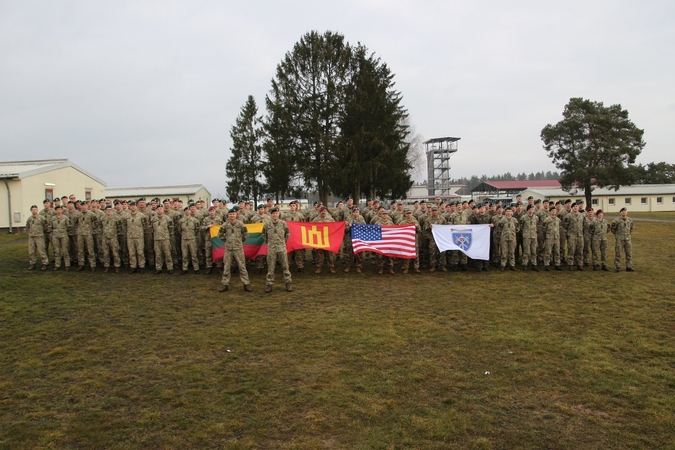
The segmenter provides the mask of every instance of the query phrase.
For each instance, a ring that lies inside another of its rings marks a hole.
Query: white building
[[[24,227],[27,219],[30,214],[30,206],[36,204],[41,210],[44,199],[74,195],[79,199],[104,198],[106,183],[88,172],[72,163],[67,159],[52,159],[47,160],[9,161],[0,162],[0,229],[12,229],[16,227]]]
[[[211,204],[212,197],[209,191],[201,184],[192,184],[188,185],[160,186],[133,187],[117,188],[107,188],[105,192],[106,199],[133,200],[144,197],[149,201],[153,198],[158,197],[162,202],[166,197],[172,200],[179,199],[185,204],[190,200],[203,200],[207,206]]]
[[[641,185],[621,186],[617,191],[607,188],[595,188],[592,193],[592,205],[594,209],[601,209],[606,212],[617,212],[625,206],[629,211],[642,212],[675,211],[675,184],[654,184],[652,185]],[[536,199],[542,199],[547,198],[553,201],[569,199],[574,200],[585,200],[583,188],[565,191],[561,188],[549,188],[537,187],[525,189],[521,192],[524,199],[531,195]]]

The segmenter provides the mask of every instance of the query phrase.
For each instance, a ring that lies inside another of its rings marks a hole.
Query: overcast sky
[[[261,114],[276,66],[302,35],[311,30],[341,32],[352,45],[361,42],[390,66],[416,132],[426,139],[445,136],[460,136],[459,151],[451,160],[453,177],[555,170],[541,146],[540,131],[546,124],[561,121],[563,108],[572,96],[625,107],[636,125],[645,130],[646,147],[637,162],[666,161],[675,164],[675,2],[669,1],[461,1],[400,1],[396,0],[235,2],[229,1],[64,1],[0,0],[0,147],[3,160],[66,158],[115,187],[203,183],[214,196],[225,196],[225,164],[230,154],[230,129],[248,95],[254,95]]]

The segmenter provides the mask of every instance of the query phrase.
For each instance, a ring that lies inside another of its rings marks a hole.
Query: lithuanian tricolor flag
[[[267,255],[267,245],[264,241],[262,235],[263,223],[245,224],[248,232],[248,236],[243,245],[244,254],[246,259],[252,259],[261,255]],[[213,261],[222,260],[225,252],[225,245],[223,241],[218,238],[218,232],[220,228],[220,225],[212,225],[210,228],[210,237],[212,248],[212,257]]]

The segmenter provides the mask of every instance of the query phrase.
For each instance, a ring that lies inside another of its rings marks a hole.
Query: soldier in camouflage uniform
[[[557,216],[557,210],[555,206],[549,207],[549,215],[543,220],[542,228],[545,238],[545,247],[543,263],[547,272],[549,269],[552,261],[556,270],[562,270],[560,254],[560,231],[561,227],[560,220]]]
[[[504,271],[508,262],[510,270],[515,271],[515,267],[516,261],[515,254],[517,234],[520,229],[520,223],[513,215],[511,208],[507,208],[505,213],[505,217],[499,222],[498,226],[500,229],[500,243],[501,265],[501,270]]]
[[[148,208],[145,198],[140,198],[137,202],[138,211],[147,217],[147,219],[144,223],[144,231],[143,235],[144,241],[144,245],[145,259],[149,267],[155,266],[154,245],[154,241],[152,233],[152,228],[151,221],[155,214],[155,212]]]
[[[77,232],[80,212],[76,208],[76,203],[70,200],[67,204],[67,208],[63,215],[68,215],[69,221],[68,233],[69,243],[69,253],[71,260],[71,265],[77,264]]]
[[[316,249],[316,265],[315,274],[320,274],[325,260],[331,274],[336,272],[334,265],[335,254],[329,250]],[[333,218],[327,213],[327,209],[323,206],[319,207],[319,212],[318,216],[313,219],[312,222],[334,222]]]
[[[564,264],[567,262],[567,254],[568,246],[567,231],[565,225],[565,217],[571,213],[571,205],[572,203],[570,199],[567,199],[557,205],[557,216],[560,220],[561,224],[560,231],[560,245],[561,263]]]
[[[244,290],[251,293],[251,288],[245,261],[243,249],[243,242],[248,238],[248,232],[244,223],[237,219],[237,212],[233,209],[229,209],[227,219],[219,229],[218,238],[222,240],[225,244],[224,267],[219,292],[224,292],[228,290],[231,277],[232,261],[235,260],[239,267],[239,276],[244,285]]]
[[[459,225],[463,225],[468,224],[472,217],[472,213],[470,213],[469,204],[468,202],[463,202],[461,207],[457,207],[454,213],[452,213],[448,224]],[[448,252],[449,264],[452,270],[458,270],[467,271],[468,259],[467,255],[458,250],[452,250]]]
[[[583,230],[584,216],[578,212],[578,204],[575,203],[571,208],[571,213],[565,215],[562,223],[567,235],[568,243],[567,263],[570,271],[574,269],[574,265],[576,264],[578,270],[584,271],[583,262],[584,228]]]
[[[273,287],[275,275],[274,274],[277,261],[281,264],[286,290],[288,292],[292,292],[291,283],[291,273],[289,269],[287,256],[286,243],[290,235],[290,231],[288,226],[285,221],[280,220],[280,213],[278,208],[275,207],[270,210],[271,220],[267,221],[263,226],[262,236],[268,247],[267,262],[266,288],[265,292],[270,293]]]
[[[52,202],[48,199],[43,200],[43,209],[38,212],[43,218],[47,225],[44,238],[45,242],[45,251],[48,256],[49,261],[49,248],[53,243],[53,238],[51,226],[52,219],[55,215],[55,211],[52,205]],[[55,249],[51,249],[55,257],[55,253],[56,255]]]
[[[486,204],[481,204],[478,209],[478,211],[473,217],[472,224],[488,224],[492,229],[493,225],[491,223],[491,218],[489,214],[486,210]],[[486,260],[476,260],[477,271],[489,271],[489,266],[490,262],[489,258]]]
[[[97,201],[92,201],[91,206],[91,211],[95,214],[97,219],[93,226],[92,231],[92,236],[94,241],[95,251],[98,260],[102,265],[103,261],[103,231],[101,225],[102,220],[105,216],[105,212],[100,209],[100,205]]]
[[[304,217],[303,213],[298,210],[299,206],[298,202],[294,200],[290,202],[289,206],[290,208],[290,212],[286,212],[283,217],[283,220],[287,222],[304,222]],[[304,268],[304,262],[305,250],[301,249],[290,252],[290,261],[295,263],[298,272],[302,272]]]
[[[419,264],[419,236],[421,232],[421,228],[419,223],[413,215],[412,209],[406,209],[403,217],[400,223],[402,225],[411,224],[415,226],[415,242],[416,258],[412,260],[413,264],[413,269],[415,273],[420,273]],[[402,266],[402,273],[407,274],[409,270],[411,259],[403,259]]]
[[[162,205],[155,209],[155,214],[150,220],[153,231],[154,250],[155,262],[155,274],[161,274],[164,264],[166,264],[167,272],[173,274],[174,265],[171,248],[171,240],[174,234],[173,225],[173,219],[166,214]]]
[[[182,275],[187,274],[189,263],[191,258],[194,271],[195,274],[199,274],[199,264],[197,254],[196,237],[199,232],[199,222],[195,218],[191,216],[192,211],[190,207],[186,207],[184,210],[184,216],[179,222],[181,230]]]
[[[427,239],[426,233],[424,231],[425,226],[425,222],[428,216],[428,211],[426,201],[422,200],[420,203],[420,207],[418,211],[414,213],[415,217],[419,223],[420,227],[422,231],[419,235],[419,260],[421,268],[427,268],[429,263],[429,243]]]
[[[111,206],[106,206],[103,219],[100,222],[100,226],[102,234],[102,245],[104,273],[108,273],[110,265],[110,258],[112,254],[115,273],[119,273],[119,269],[121,265],[121,261],[119,249],[118,234],[118,230],[121,220],[116,214],[114,214]]]
[[[606,255],[607,257],[607,233],[609,232],[610,228],[609,222],[604,218],[604,212],[599,208],[596,214],[596,218],[593,222],[590,228],[590,233],[592,237],[592,258],[593,270],[599,270],[601,267],[603,271],[608,271]]]
[[[526,214],[523,215],[520,220],[521,231],[523,240],[523,252],[522,263],[524,271],[528,269],[528,264],[531,263],[533,271],[540,271],[537,267],[537,252],[538,238],[537,234],[538,226],[538,217],[534,213],[534,205],[531,204],[527,206]]]
[[[31,216],[27,219],[26,226],[29,237],[28,241],[29,259],[29,270],[34,270],[36,265],[36,253],[40,256],[42,263],[41,271],[47,270],[48,260],[44,242],[45,233],[49,225],[48,225],[44,216],[39,215],[37,205],[31,205]]]
[[[429,244],[430,266],[430,272],[435,272],[439,263],[441,263],[441,269],[443,272],[447,272],[444,262],[439,262],[440,258],[440,253],[433,236],[432,229],[433,225],[441,225],[446,223],[444,218],[439,215],[438,206],[434,205],[431,209],[431,215],[426,219],[423,231],[426,235]]]
[[[123,202],[116,200],[114,202],[114,214],[118,219],[118,227],[117,236],[121,262],[125,267],[129,267],[129,254],[127,246],[126,226],[126,222],[125,217],[128,211],[124,211],[123,206]]]
[[[343,242],[344,266],[344,271],[345,273],[349,272],[352,264],[355,264],[357,274],[362,272],[361,254],[354,254],[351,233],[351,228],[352,224],[365,224],[365,220],[359,211],[358,207],[353,206],[351,215],[347,218],[345,226],[345,233]]]
[[[595,215],[592,207],[588,206],[586,209],[586,213],[584,216],[583,225],[584,237],[583,262],[585,267],[589,267],[592,257],[592,227],[595,220]]]
[[[70,262],[69,248],[68,229],[70,221],[68,217],[63,214],[63,209],[60,205],[55,208],[56,215],[51,219],[51,226],[54,252],[55,256],[55,262],[54,271],[59,270],[61,265],[61,260],[63,260],[66,272],[70,269],[71,261]]]
[[[503,208],[500,203],[500,205],[496,206],[496,214],[492,216],[490,220],[491,228],[491,259],[492,263],[496,266],[500,266],[500,262],[501,260],[499,248],[500,248],[501,236],[501,230],[498,225],[500,221],[504,218],[503,212]]]
[[[620,209],[620,216],[613,221],[611,225],[611,230],[615,237],[615,258],[614,262],[616,271],[619,272],[622,253],[625,253],[626,265],[626,270],[631,272],[635,271],[632,265],[632,248],[631,235],[634,228],[632,220],[627,217],[628,211],[625,207]]]
[[[129,211],[125,216],[127,235],[127,246],[129,251],[130,267],[129,273],[132,274],[138,270],[140,273],[144,273],[145,262],[144,235],[146,226],[145,224],[148,220],[147,216],[139,212],[135,201],[128,202],[129,207]]]
[[[204,234],[204,250],[205,260],[206,274],[211,274],[213,269],[212,248],[210,230],[213,225],[222,225],[222,219],[217,214],[217,208],[213,206],[208,209],[208,215],[203,218],[201,222],[201,233]]]
[[[93,212],[89,210],[87,204],[83,202],[82,206],[81,213],[78,217],[77,244],[78,250],[78,271],[84,270],[85,258],[85,250],[87,253],[87,258],[92,272],[95,271],[97,260],[95,253],[94,241],[92,233],[94,227],[97,226],[98,218]]]

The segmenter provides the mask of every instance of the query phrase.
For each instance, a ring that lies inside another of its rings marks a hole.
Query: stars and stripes
[[[378,253],[384,255],[398,258],[411,259],[416,258],[415,232],[415,225],[411,224],[407,225],[376,225],[352,224],[351,233],[353,250],[355,254],[366,251]]]

